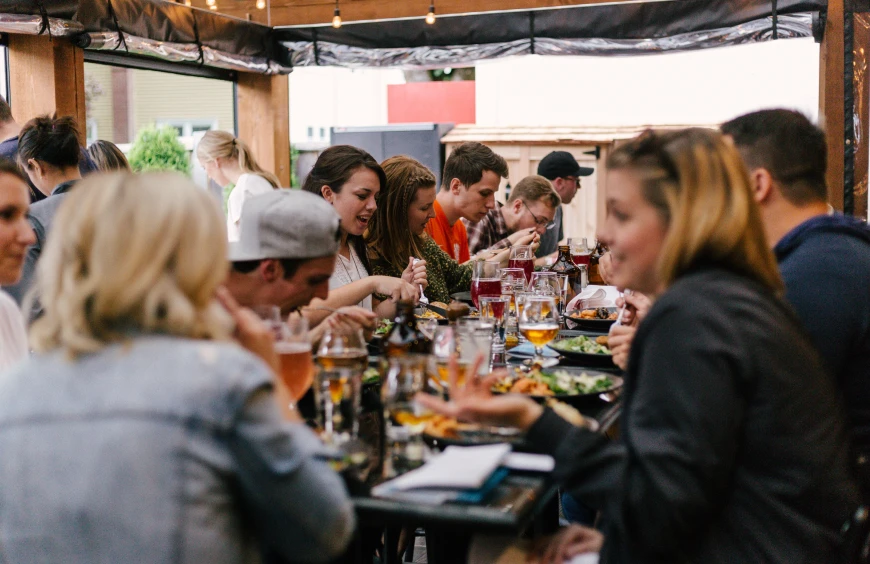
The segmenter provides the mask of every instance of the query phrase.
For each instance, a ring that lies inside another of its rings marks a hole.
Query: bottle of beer
[[[417,326],[417,322],[414,313],[414,304],[409,301],[399,301],[397,305],[397,310],[393,325],[384,339],[384,350],[387,357],[392,357],[410,353],[431,354],[432,350],[432,342]]]
[[[558,248],[558,257],[555,263],[545,268],[546,271],[554,272],[558,274],[568,276],[568,293],[565,297],[566,305],[578,292],[582,291],[582,281],[580,269],[575,265],[571,256],[569,245],[560,245]]]

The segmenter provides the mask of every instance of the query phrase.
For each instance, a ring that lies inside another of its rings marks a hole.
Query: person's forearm
[[[373,293],[373,277],[370,276],[329,291],[328,299],[322,300],[317,298],[313,299],[306,311],[306,317],[311,327],[316,327],[332,312],[328,310],[317,310],[318,307],[328,308],[332,310],[345,306],[356,305]]]
[[[394,319],[396,312],[396,305],[390,298],[381,302],[374,306],[373,310],[379,317],[389,319]]]

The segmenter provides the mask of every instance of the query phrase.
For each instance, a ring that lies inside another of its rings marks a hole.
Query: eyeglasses
[[[580,182],[580,179],[576,177],[570,176],[565,176],[567,177],[562,177],[562,178],[570,183],[572,183],[579,186]]]
[[[545,218],[537,216],[529,207],[525,200],[521,200],[523,204],[526,208],[529,213],[531,214],[535,221],[536,225],[546,227],[552,223],[551,221]]]

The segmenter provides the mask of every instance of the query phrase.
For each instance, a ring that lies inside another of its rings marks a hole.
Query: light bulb
[[[206,0],[206,4],[210,7],[216,5],[216,0]]]
[[[185,6],[186,6],[190,7],[192,4],[191,0],[185,0]]]
[[[340,28],[342,24],[342,21],[340,15],[336,9],[336,12],[332,21],[332,26],[336,29]]]
[[[430,25],[434,24],[436,20],[436,18],[435,13],[430,11],[426,16],[425,18],[425,22]]]
[[[266,4],[265,0],[257,0],[256,4],[256,8],[261,10],[265,8]]]
[[[217,6],[218,5],[214,4],[210,6],[210,9],[214,11],[217,11]]]

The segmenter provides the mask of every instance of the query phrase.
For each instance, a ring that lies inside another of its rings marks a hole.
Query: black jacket
[[[774,249],[786,287],[786,300],[793,306],[828,368],[836,379],[844,395],[854,446],[860,454],[870,455],[870,228],[863,222],[838,214],[813,218],[799,225],[780,240]]]
[[[606,542],[601,561],[608,563],[693,563],[714,564],[754,563],[809,564],[837,562],[841,527],[858,503],[858,493],[848,467],[848,451],[841,404],[832,383],[789,308],[759,285],[725,270],[709,268],[684,276],[658,299],[635,336],[625,381],[622,437],[617,444],[569,425],[549,411],[530,429],[530,441],[553,453],[557,460],[556,478],[582,499],[604,511]]]

